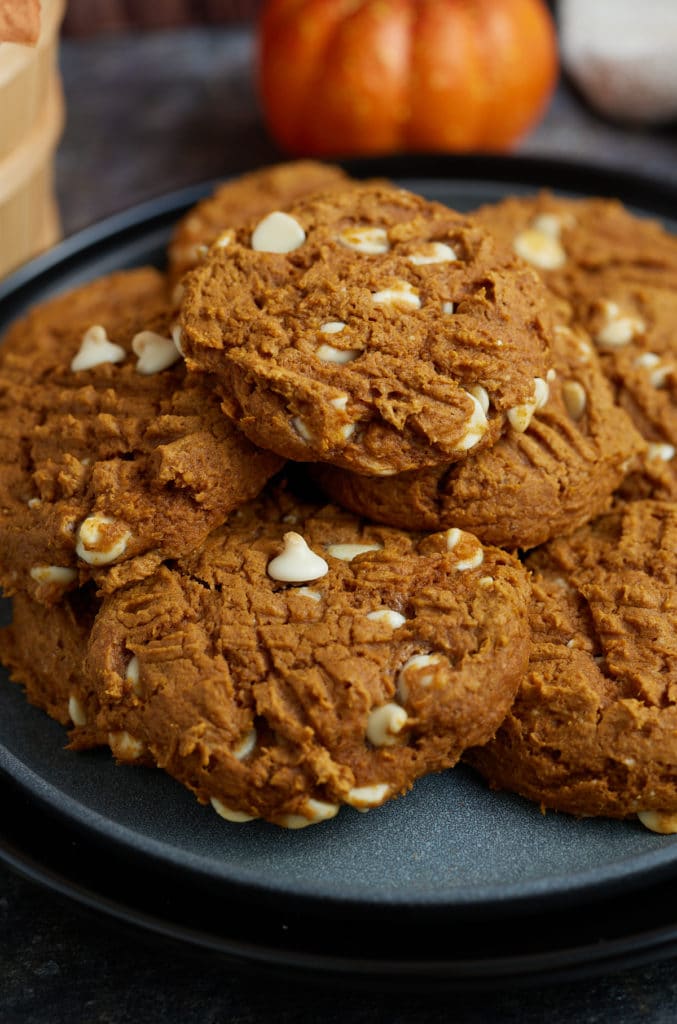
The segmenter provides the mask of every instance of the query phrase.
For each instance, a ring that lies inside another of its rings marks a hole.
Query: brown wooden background
[[[148,30],[194,24],[212,24],[250,20],[257,14],[262,0],[69,0],[63,27],[63,35],[84,36],[99,32],[107,32],[126,29]]]

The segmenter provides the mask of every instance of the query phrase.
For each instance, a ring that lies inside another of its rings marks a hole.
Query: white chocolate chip
[[[175,342],[172,337],[167,338],[153,331],[145,330],[136,334],[132,341],[132,348],[137,357],[136,371],[143,375],[151,375],[163,371],[175,363],[181,356],[181,350]]]
[[[256,251],[274,253],[288,253],[298,248],[304,243],[306,236],[304,229],[294,218],[284,212],[274,211],[262,219],[254,230],[251,239],[251,247]]]
[[[351,561],[356,557],[366,552],[383,550],[381,544],[335,544],[326,546],[327,553],[340,560]]]
[[[564,266],[567,258],[566,253],[558,237],[553,237],[553,235],[536,227],[529,227],[516,236],[513,245],[517,254],[531,264],[545,270],[554,270]]]
[[[368,620],[380,622],[384,622],[394,630],[402,626],[406,621],[406,617],[391,609],[385,608],[368,613],[366,617]]]
[[[308,442],[312,441],[312,434],[303,419],[299,417],[294,417],[291,421],[292,426],[298,435],[304,440]]]
[[[468,393],[479,402],[479,403],[485,416],[485,418],[489,410],[490,404],[490,398],[486,389],[480,385],[476,385],[468,390]]]
[[[68,567],[56,566],[51,565],[49,566],[36,566],[30,569],[30,574],[31,578],[40,584],[48,584],[52,583],[64,586],[74,582],[77,578],[77,570]]]
[[[493,586],[494,582],[494,578],[491,576],[483,576],[478,580],[478,585],[484,587],[488,587]]]
[[[660,358],[656,353],[650,352],[645,352],[640,355],[634,360],[634,364],[636,367],[647,368],[655,368],[660,362]]]
[[[390,792],[390,786],[386,783],[375,784],[352,788],[347,795],[346,801],[358,810],[365,810],[378,805],[384,801]]]
[[[442,303],[442,310],[443,314],[448,315],[453,314],[455,310],[455,306],[453,302],[447,300]]]
[[[665,442],[652,443],[648,443],[647,455],[650,460],[657,459],[665,462],[669,462],[675,457],[676,451],[675,446]]]
[[[475,446],[483,437],[486,432],[488,425],[486,414],[481,400],[470,391],[466,393],[473,403],[473,410],[466,424],[466,432],[456,446],[456,451],[466,451]]]
[[[587,394],[584,387],[578,381],[572,380],[566,380],[562,386],[562,395],[565,406],[572,419],[577,420],[583,416],[587,405]]]
[[[320,327],[320,332],[327,334],[333,334],[342,332],[345,328],[347,326],[345,322],[339,321],[331,321],[324,324]]]
[[[385,289],[372,294],[372,299],[375,304],[395,307],[402,306],[413,308],[421,308],[421,301],[417,292],[409,282],[401,280],[397,282],[394,287]]]
[[[465,571],[474,569],[480,566],[484,560],[484,552],[479,542],[476,549],[468,558],[460,560],[454,564],[454,569],[458,571]]]
[[[531,223],[531,227],[537,231],[556,239],[560,237],[562,225],[562,221],[559,215],[552,213],[543,213],[536,216]]]
[[[143,742],[136,738],[126,731],[117,731],[108,733],[108,743],[115,758],[120,761],[131,761],[138,760],[145,751],[145,746]]]
[[[624,347],[645,331],[646,326],[642,320],[636,316],[622,315],[617,302],[604,301],[603,306],[606,322],[596,334],[594,340],[599,346],[607,348],[615,348]]]
[[[211,797],[210,803],[218,815],[228,821],[236,823],[241,823],[255,820],[254,816],[241,811],[230,808],[217,798]]]
[[[650,352],[646,352],[637,357],[634,362],[635,367],[645,368],[651,371],[649,377],[650,382],[653,387],[658,388],[664,387],[669,374],[675,369],[671,363],[665,364],[661,363],[661,359],[657,354]]]
[[[326,561],[310,549],[302,536],[294,532],[289,532],[284,535],[283,539],[284,547],[281,553],[269,562],[267,568],[268,576],[278,581],[288,583],[306,583],[320,578],[328,573],[329,567]]]
[[[421,265],[456,261],[458,257],[452,247],[443,242],[430,242],[419,252],[413,253],[407,257],[412,264]]]
[[[84,333],[79,351],[71,361],[70,368],[72,372],[87,370],[105,363],[118,363],[124,360],[126,356],[125,348],[109,341],[105,328],[99,325],[94,325]]]
[[[399,694],[402,700],[407,701],[409,694],[409,687],[407,681],[407,677],[411,670],[417,670],[441,663],[441,659],[439,655],[433,654],[420,654],[414,656],[407,660],[401,668],[398,675],[397,688]],[[428,687],[432,682],[435,674],[431,673],[420,677],[418,681],[421,686]]]
[[[239,760],[244,760],[254,749],[258,740],[256,729],[253,728],[248,731],[241,742],[233,751],[233,756]]]
[[[359,350],[342,350],[327,344],[322,344],[315,352],[316,357],[323,362],[338,364],[343,364],[354,361],[361,353]]]
[[[391,702],[374,709],[369,713],[366,731],[367,738],[373,745],[378,747],[394,745],[397,741],[397,737],[404,727],[408,719],[407,712],[401,705]]]
[[[68,703],[68,712],[71,720],[75,726],[84,727],[87,723],[87,716],[85,708],[81,700],[75,695],[70,695]]]
[[[114,541],[106,548],[100,547],[102,540],[102,527],[116,524],[115,520],[107,516],[95,513],[84,520],[80,525],[77,535],[76,552],[78,557],[90,565],[97,566],[108,564],[120,557],[126,550],[132,535],[129,530],[124,529]]]
[[[546,405],[549,398],[549,386],[546,380],[537,376],[534,380],[534,400],[535,410],[538,411]]]
[[[339,411],[345,411],[347,406],[348,399],[348,395],[346,394],[335,398],[331,399],[329,403],[332,407]]]
[[[315,602],[320,602],[322,599],[322,594],[319,592],[306,587],[301,587],[295,592],[300,595],[305,597]]]
[[[390,246],[386,229],[378,227],[362,226],[355,226],[344,229],[336,238],[342,245],[364,254],[382,254],[388,251]]]
[[[171,329],[171,338],[180,356],[184,355],[182,344],[182,327],[178,324],[174,324]]]
[[[127,665],[126,670],[125,678],[131,687],[136,696],[143,697],[143,691],[140,682],[140,664],[137,656],[133,655]]]
[[[35,497],[28,500],[27,505],[29,509],[34,509],[40,507],[42,503],[40,498]]]
[[[349,440],[354,433],[357,427],[357,423],[349,423],[342,426],[340,432],[342,437],[345,441]]]
[[[451,528],[447,530],[446,539],[447,550],[453,550],[457,545],[463,535],[463,531],[458,528]]]
[[[185,293],[185,285],[180,280],[173,288],[171,296],[171,303],[174,308],[178,308],[183,300]]]
[[[546,374],[546,382],[550,383],[554,382],[557,376],[557,371],[553,368],[549,368]]]
[[[648,829],[656,833],[666,835],[677,834],[677,813],[672,813],[657,811],[640,811],[637,816],[642,824]]]
[[[288,814],[281,819],[282,826],[291,829],[299,829],[331,819],[338,813],[339,805],[318,800],[313,798],[309,798],[304,807],[305,814]]]
[[[516,432],[521,433],[525,432],[528,428],[533,417],[536,407],[534,403],[526,403],[513,407],[507,411],[507,416],[508,420],[511,426]]]
[[[234,236],[233,231],[228,230],[221,233],[217,238],[213,244],[217,248],[223,248],[227,247],[232,243]]]

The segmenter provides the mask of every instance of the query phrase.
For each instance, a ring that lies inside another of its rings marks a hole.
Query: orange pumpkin
[[[258,24],[258,67],[260,96],[268,131],[280,147],[289,153],[329,157],[399,152],[498,151],[509,149],[540,120],[553,92],[559,71],[556,29],[545,0],[268,0],[263,6]]]

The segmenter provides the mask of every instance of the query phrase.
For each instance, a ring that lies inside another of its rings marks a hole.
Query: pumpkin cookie
[[[26,594],[17,593],[12,602],[12,624],[0,630],[0,661],[9,671],[11,680],[23,686],[28,701],[43,710],[63,725],[70,728],[70,748],[80,750],[107,743],[107,736],[98,734],[95,723],[97,709],[94,693],[84,673],[83,659],[98,603],[92,587],[88,586],[68,594],[60,604],[49,606],[33,600]]]
[[[480,221],[540,270],[551,289],[570,303],[575,321],[588,331],[598,350],[602,368],[612,384],[616,400],[625,408],[648,445],[640,470],[633,474],[623,492],[632,497],[677,498],[677,316],[677,238],[656,222],[635,216],[618,202],[598,199],[567,200],[544,193],[535,197],[510,199],[476,212]]]
[[[366,810],[408,790],[419,776],[452,767],[466,748],[491,737],[507,711],[528,658],[528,578],[519,561],[502,550],[482,546],[473,536],[458,530],[423,537],[365,523],[332,506],[308,505],[280,490],[240,509],[195,552],[105,600],[93,629],[87,663],[101,706],[99,729],[125,738],[126,749],[149,757],[232,822],[260,817],[292,829],[333,817],[343,804]],[[134,760],[115,751],[119,761]]]
[[[528,557],[527,565],[533,572],[531,619],[533,646],[530,663],[514,705],[492,742],[468,753],[467,760],[486,777],[494,788],[511,789],[547,807],[584,816],[599,815],[623,818],[637,814],[652,828],[661,812],[677,813],[677,504],[638,500],[586,527],[566,539],[558,539]]]
[[[511,416],[536,406],[550,359],[545,326],[547,295],[537,275],[460,215],[404,190],[369,184],[313,197],[233,231],[229,245],[212,248],[202,264],[186,277],[180,315],[180,344],[190,368],[209,372],[222,398],[224,410],[255,443],[297,461],[324,461],[366,474],[384,475],[457,460],[496,441]]]
[[[515,252],[538,271],[554,291],[577,307],[579,298],[591,294],[601,274],[618,282],[677,288],[677,239],[657,221],[634,214],[618,200],[595,197],[587,198],[570,198],[545,191],[534,195],[509,197],[495,204],[487,204],[473,211],[472,216],[498,239],[512,247]]]
[[[168,247],[168,275],[173,285],[200,261],[206,249],[222,237],[225,230],[238,227],[252,217],[261,216],[281,206],[285,206],[302,196],[340,185],[350,180],[348,175],[337,166],[310,160],[299,160],[262,168],[224,182],[212,194],[195,205],[177,222]]]
[[[613,493],[645,446],[626,413],[616,405],[591,344],[583,332],[561,324],[553,330],[553,369],[547,378],[547,399],[522,431],[513,427],[493,446],[459,463],[386,478],[366,477],[329,466],[314,465],[312,475],[330,497],[352,511],[394,526],[412,529],[440,530],[453,525],[474,532],[482,541],[512,549],[533,547],[561,534],[567,534],[610,507]]]
[[[198,374],[188,376],[171,339],[165,277],[149,267],[110,275],[40,305],[10,329],[0,352],[0,583],[8,595],[24,590],[45,603],[59,600],[65,591],[91,578],[105,591],[153,571],[164,558],[175,557],[197,544],[238,505],[254,496],[282,463],[276,456],[256,450],[220,413],[219,403]]]

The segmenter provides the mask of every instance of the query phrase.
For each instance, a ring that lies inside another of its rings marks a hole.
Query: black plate
[[[541,815],[537,807],[510,794],[490,794],[474,774],[462,768],[420,781],[408,796],[364,815],[347,808],[333,821],[295,833],[262,823],[228,825],[160,771],[116,767],[104,751],[76,755],[65,750],[63,729],[26,703],[18,687],[0,687],[0,782],[4,805],[0,856],[29,877],[126,921],[248,962],[313,971],[315,977],[340,973],[371,980],[387,976],[390,984],[465,985],[578,975],[673,952],[677,946],[677,915],[667,880],[677,874],[677,840],[648,832],[635,821],[575,820],[565,815]],[[629,176],[611,178],[597,169],[522,159],[405,158],[391,161],[352,162],[345,167],[357,176],[386,175],[404,186],[464,210],[505,195],[546,187],[571,195],[616,195],[641,214],[658,215],[677,232],[667,213],[677,209],[677,189]],[[0,283],[0,332],[31,304],[115,269],[151,262],[161,267],[170,230],[182,213],[213,188],[212,182],[146,204],[84,231]],[[11,609],[5,600],[0,611],[7,622]]]

